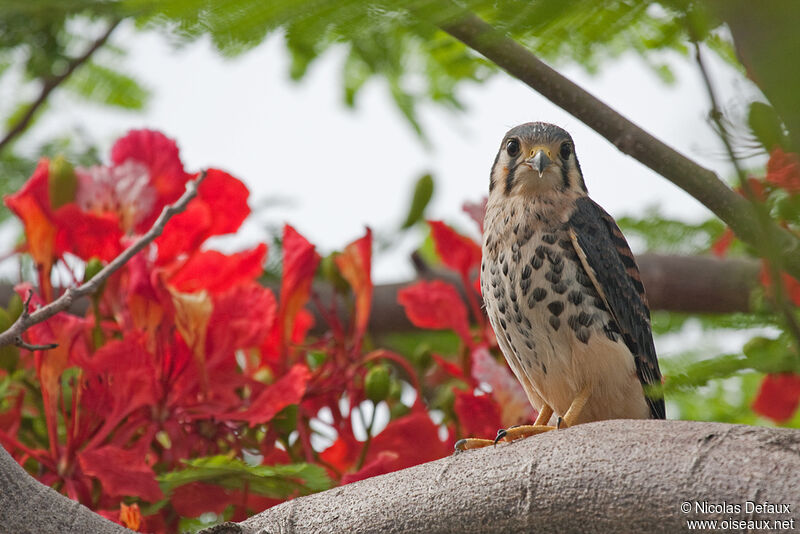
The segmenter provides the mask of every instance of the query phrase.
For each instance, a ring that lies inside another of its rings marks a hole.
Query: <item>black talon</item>
[[[557,419],[557,423],[556,428],[559,429],[560,429],[563,419],[559,416]]]
[[[454,450],[457,452],[462,452],[466,450],[465,446],[466,448],[467,439],[461,439],[456,442],[454,446]]]
[[[497,433],[497,435],[494,440],[494,445],[496,445],[498,441],[504,438],[507,434],[507,430],[505,429],[499,429]]]

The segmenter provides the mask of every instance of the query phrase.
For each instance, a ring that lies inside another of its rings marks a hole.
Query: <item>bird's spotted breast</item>
[[[498,336],[498,341],[510,365],[532,398],[537,396],[547,401],[549,384],[557,384],[560,377],[567,380],[573,366],[573,344],[588,345],[594,335],[616,342],[619,333],[574,250],[565,221],[553,216],[536,217],[536,205],[507,207],[514,202],[507,199],[506,204],[487,211],[481,283],[488,316]]]

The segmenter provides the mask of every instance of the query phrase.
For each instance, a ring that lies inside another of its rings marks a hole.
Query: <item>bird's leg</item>
[[[566,414],[561,418],[559,418],[558,428],[567,428],[574,425],[580,416],[591,394],[591,390],[587,385],[572,402]]]
[[[587,386],[574,398],[566,414],[558,419],[558,425],[554,427],[546,425],[553,413],[553,409],[548,405],[545,404],[539,414],[534,425],[525,425],[509,428],[501,438],[506,441],[512,441],[552,430],[561,429],[574,425],[578,419],[589,398],[592,390]]]
[[[544,404],[538,414],[533,426],[546,426],[553,414],[553,410],[551,406]]]

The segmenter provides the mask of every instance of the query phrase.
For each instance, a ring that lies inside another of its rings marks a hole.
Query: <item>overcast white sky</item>
[[[619,151],[603,138],[520,82],[500,73],[485,85],[463,86],[462,95],[468,110],[460,115],[430,105],[421,109],[421,118],[433,146],[426,149],[394,106],[382,81],[372,81],[360,94],[355,111],[343,108],[341,84],[342,50],[334,50],[312,66],[309,74],[299,85],[288,80],[288,60],[280,36],[272,36],[263,45],[232,60],[219,57],[206,39],[178,49],[157,33],[139,33],[125,25],[111,39],[131,51],[123,66],[154,93],[145,114],[112,112],[82,103],[63,93],[56,94],[46,118],[35,126],[34,139],[77,126],[101,142],[105,156],[113,140],[130,128],[158,128],[178,141],[184,163],[190,171],[213,165],[227,170],[249,185],[253,207],[282,198],[290,203],[261,209],[235,238],[220,245],[224,248],[246,246],[265,239],[264,225],[289,222],[327,253],[362,235],[364,225],[389,232],[403,220],[414,181],[427,170],[436,177],[436,193],[428,214],[475,234],[475,229],[459,209],[465,200],[478,201],[487,191],[489,168],[504,132],[519,123],[535,120],[554,122],[572,133],[591,195],[614,216],[641,213],[645,207],[659,204],[666,213],[689,219],[705,218],[707,211],[684,192]],[[562,69],[563,73],[659,138],[724,176],[730,173],[720,146],[706,121],[707,99],[694,64],[676,55],[667,55],[679,81],[667,87],[637,58],[631,55],[604,67],[600,75],[590,77],[578,67]],[[377,259],[374,275],[379,282],[407,278],[412,272],[407,256],[420,239],[420,235],[407,236],[396,250]],[[737,73],[708,55],[724,103],[735,106],[753,91]]]

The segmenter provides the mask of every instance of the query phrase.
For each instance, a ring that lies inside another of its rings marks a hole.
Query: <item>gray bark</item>
[[[795,520],[795,528],[800,528],[800,430],[701,422],[647,421],[609,421],[587,424],[493,447],[454,454],[446,458],[290,501],[267,510],[239,524],[229,523],[202,531],[206,534],[271,534],[301,532],[405,533],[614,532],[685,532],[687,519]],[[131,532],[106,520],[32,479],[5,451],[0,449],[0,533],[84,533],[115,534]],[[746,513],[745,501],[790,505],[787,513]],[[696,503],[740,505],[741,512],[699,512]],[[690,503],[690,513],[682,513],[681,504]]]
[[[87,508],[39,482],[32,477],[0,445],[0,533],[5,534],[129,534],[133,532],[94,513]]]
[[[209,529],[206,533],[271,534],[300,532],[329,533],[421,533],[602,532],[686,532],[688,519],[742,519],[795,520],[795,528],[800,528],[800,430],[767,428],[716,423],[650,420],[646,421],[610,421],[587,424],[507,444],[455,454],[447,458],[283,503],[243,522]],[[745,501],[789,504],[791,511],[785,514],[745,513]],[[701,502],[740,504],[740,513],[701,513],[694,507]],[[690,502],[690,513],[681,512],[683,502]]]

